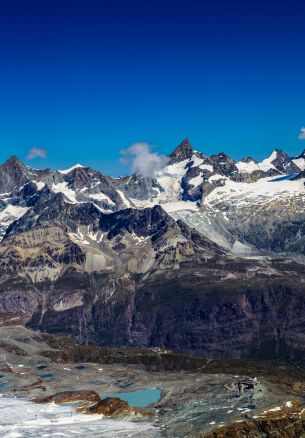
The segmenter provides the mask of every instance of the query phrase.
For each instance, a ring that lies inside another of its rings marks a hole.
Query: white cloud
[[[39,157],[37,158],[46,158],[47,154],[47,150],[42,148],[35,147],[30,148],[27,154],[26,159],[30,159],[29,160]]]
[[[299,140],[305,140],[305,127],[303,127],[300,129],[300,133],[298,137]]]
[[[147,143],[143,142],[139,142],[133,144],[129,147],[120,151],[123,156],[120,161],[123,165],[130,164],[134,173],[137,173],[147,177],[152,177],[156,171],[160,170],[167,165],[169,161],[169,157],[160,154],[155,152],[151,152],[151,146]]]

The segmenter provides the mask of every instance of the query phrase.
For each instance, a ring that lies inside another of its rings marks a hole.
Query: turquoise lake
[[[146,388],[128,392],[124,392],[113,394],[102,394],[100,398],[104,399],[108,397],[119,398],[127,402],[130,406],[139,407],[144,407],[156,403],[160,400],[162,391],[157,388]]]

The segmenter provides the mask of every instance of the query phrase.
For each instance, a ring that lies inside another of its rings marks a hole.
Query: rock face
[[[127,402],[117,398],[108,397],[102,400],[99,395],[95,391],[83,390],[78,391],[66,391],[43,397],[35,398],[32,402],[42,404],[55,402],[53,403],[60,404],[70,402],[79,402],[77,410],[87,414],[99,414],[108,417],[134,417],[146,419],[154,416],[153,413],[143,409],[129,406]]]
[[[264,415],[251,419],[238,422],[225,426],[221,427],[210,433],[198,436],[202,438],[240,438],[247,437],[251,438],[270,437],[274,437],[297,438],[305,436],[305,419],[303,407],[295,401],[290,407],[286,407],[273,411],[269,411]]]
[[[154,414],[146,411],[140,408],[130,407],[127,402],[120,399],[116,398],[107,397],[107,398],[101,400],[93,406],[88,408],[88,413],[100,414],[109,417],[126,417],[133,416],[150,418],[154,416]]]
[[[1,301],[2,311],[9,310],[21,314],[30,327],[55,334],[72,335],[82,343],[121,346],[157,346],[215,357],[285,357],[291,354],[304,354],[305,299],[303,283],[304,277],[297,265],[262,264],[259,269],[255,264],[228,262],[228,266],[224,268],[222,260],[213,259],[206,263],[204,272],[200,262],[196,269],[189,263],[181,264],[179,270],[166,270],[149,276],[145,275],[81,274],[74,270],[68,271],[54,282],[44,282],[38,287],[25,282],[17,284],[7,283],[8,290],[2,293]],[[287,276],[287,270],[293,273]]]
[[[171,158],[170,164],[172,164],[186,160],[191,158],[194,153],[194,151],[188,137],[181,142],[181,144],[176,147],[174,151],[170,154],[170,158]]]
[[[291,157],[278,149],[260,163],[250,157],[237,162],[223,152],[207,156],[194,150],[187,138],[170,155],[169,164],[149,178],[137,175],[115,179],[80,164],[63,171],[30,169],[13,156],[0,167],[0,324],[8,319],[26,324],[35,329],[72,336],[83,343],[95,343],[99,345],[163,347],[213,356],[255,357],[266,355],[270,357],[289,353],[304,354],[305,277],[304,271],[305,239],[305,220],[304,153],[297,157]]]
[[[70,402],[79,402],[98,403],[100,399],[99,395],[95,391],[83,390],[77,391],[66,391],[52,395],[44,397],[37,398],[32,401],[38,403],[50,403],[55,402],[53,403],[60,404]]]

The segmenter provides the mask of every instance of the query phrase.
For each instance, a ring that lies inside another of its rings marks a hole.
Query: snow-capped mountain
[[[138,209],[151,208],[159,204],[174,220],[179,218],[202,234],[227,250],[236,251],[240,249],[248,254],[254,249],[284,252],[304,252],[302,236],[302,216],[304,208],[304,184],[305,154],[295,157],[291,157],[276,148],[268,158],[259,163],[249,156],[237,163],[224,153],[207,156],[193,149],[187,138],[170,154],[170,163],[151,178],[134,175],[118,178],[112,178],[79,164],[65,170],[53,171],[49,169],[41,170],[32,169],[26,166],[16,157],[12,157],[0,166],[0,223],[1,235],[6,239],[13,234],[23,231],[21,224],[26,222],[29,230],[46,227],[54,221],[61,221],[70,227],[70,239],[82,244],[81,235],[86,246],[91,239],[88,233],[94,225],[95,217],[101,213],[109,214],[129,208]],[[81,216],[80,211],[86,212],[88,232],[80,231],[77,224]],[[72,219],[68,216],[72,210],[76,211]],[[285,228],[286,232],[280,233],[280,227]]]
[[[31,169],[14,156],[0,166],[0,316],[9,313],[34,328],[74,336],[83,342],[94,342],[99,344],[159,346],[217,354],[252,354],[255,345],[276,342],[282,337],[285,343],[300,348],[305,321],[304,276],[305,234],[305,154],[292,158],[282,151],[275,149],[269,157],[259,163],[249,156],[237,162],[223,152],[209,156],[194,150],[187,138],[170,154],[167,165],[149,178],[138,175],[113,178],[80,164],[59,171]]]

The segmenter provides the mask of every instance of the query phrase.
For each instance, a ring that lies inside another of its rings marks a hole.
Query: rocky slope
[[[299,437],[304,429],[304,369],[286,362],[273,361],[225,360],[212,360],[178,354],[172,351],[161,349],[107,348],[81,345],[70,339],[32,331],[19,325],[0,327],[0,379],[1,405],[0,430],[1,436],[21,434],[35,435],[60,433],[71,436],[71,430],[76,430],[75,436],[146,436],[145,431],[150,424],[157,434],[147,436],[177,437],[234,436],[282,436],[279,432],[288,431],[286,436]],[[85,426],[81,421],[90,422],[94,419],[93,413],[115,419],[116,423],[121,420],[130,420],[123,429],[115,432],[111,428],[111,422],[105,420]],[[154,391],[154,397],[146,400],[139,397],[139,392]],[[131,433],[136,423],[140,429],[140,435]],[[239,383],[244,389],[238,392]],[[129,399],[129,406],[124,400]]]
[[[137,175],[115,179],[80,165],[61,171],[30,169],[13,156],[0,166],[0,224],[2,239],[0,243],[0,321],[6,313],[36,329],[73,336],[83,343],[141,346],[157,346],[201,353],[212,356],[269,356],[304,353],[305,270],[303,265],[305,252],[304,182],[305,156],[291,157],[277,149],[260,163],[249,157],[237,162],[224,153],[208,156],[194,150],[187,138],[170,155],[168,165],[149,178]]]

